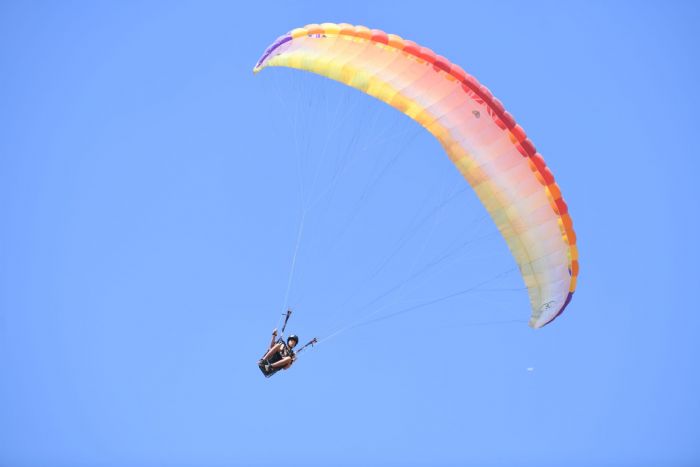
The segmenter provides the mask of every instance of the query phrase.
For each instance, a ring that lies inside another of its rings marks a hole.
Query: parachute
[[[529,325],[538,329],[557,318],[571,301],[576,285],[579,268],[576,238],[567,206],[550,170],[523,130],[490,91],[457,65],[429,49],[395,35],[374,29],[346,24],[322,23],[298,28],[280,37],[269,46],[254,67],[254,73],[271,66],[288,67],[315,73],[355,88],[386,103],[404,113],[424,127],[440,142],[450,159],[474,190],[499,230],[517,263],[529,295],[532,310]]]

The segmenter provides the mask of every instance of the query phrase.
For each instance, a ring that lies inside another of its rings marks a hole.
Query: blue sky
[[[18,466],[287,465],[540,465],[697,465],[700,461],[700,373],[696,295],[698,255],[697,108],[699,7],[691,2],[481,2],[351,3],[312,2],[235,4],[231,2],[2,2],[0,9],[0,464]],[[457,62],[491,89],[524,127],[552,169],[570,206],[581,253],[581,274],[575,300],[560,319],[540,331],[527,328],[528,300],[504,241],[440,149],[439,144],[410,120],[369,97],[314,76],[274,68],[254,77],[251,68],[270,41],[296,26],[325,21],[360,23],[414,40]],[[304,355],[292,370],[264,380],[255,365],[284,306],[302,211],[306,213],[287,302],[296,310],[289,327],[305,340],[343,330]]]

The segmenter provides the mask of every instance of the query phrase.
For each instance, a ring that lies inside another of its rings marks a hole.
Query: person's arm
[[[277,329],[275,328],[272,333],[271,341],[269,347],[270,349],[275,345],[277,336]]]

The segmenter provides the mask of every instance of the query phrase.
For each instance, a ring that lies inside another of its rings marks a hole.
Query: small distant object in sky
[[[528,367],[527,370],[528,372],[532,372],[534,371],[534,367]]]

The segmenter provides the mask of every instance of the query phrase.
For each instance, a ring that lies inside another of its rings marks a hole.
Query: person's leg
[[[292,362],[292,358],[288,356],[272,364],[271,367],[274,369],[279,369],[288,367]]]
[[[276,353],[281,350],[281,344],[276,344],[267,351],[264,355],[261,360],[267,360]]]

